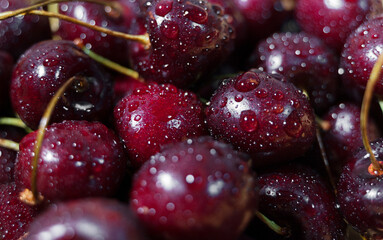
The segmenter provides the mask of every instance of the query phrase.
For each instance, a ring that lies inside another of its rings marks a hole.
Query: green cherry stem
[[[3,12],[0,16],[0,20],[4,20],[4,19],[19,15],[24,15],[26,14],[44,16],[54,18],[58,18],[58,19],[74,23],[78,25],[86,27],[91,29],[97,31],[116,37],[122,38],[128,40],[136,41],[144,45],[146,49],[150,48],[150,43],[149,36],[148,34],[140,35],[134,35],[128,34],[121,32],[115,31],[105,28],[87,23],[71,17],[61,14],[53,12],[51,12],[43,10],[29,10],[29,11],[16,14],[12,11]]]
[[[367,128],[368,118],[371,102],[373,96],[374,88],[379,79],[380,74],[383,63],[383,52],[378,58],[371,72],[365,91],[362,103],[360,120],[361,132],[364,146],[369,155],[371,162],[371,164],[368,170],[371,175],[383,175],[383,169],[380,163],[377,161],[370,145]]]
[[[38,161],[43,141],[45,133],[45,129],[49,122],[52,114],[57,103],[63,95],[68,87],[73,86],[71,85],[77,81],[81,83],[86,79],[74,76],[65,82],[59,89],[52,98],[49,103],[40,121],[37,133],[35,145],[34,154],[32,161],[31,184],[31,191],[33,195],[33,199],[32,204],[37,204],[41,201],[41,197],[38,192],[37,185],[37,175]],[[84,84],[78,84],[78,86],[85,86],[87,83],[82,83]]]
[[[256,211],[255,214],[259,220],[260,220],[264,223],[272,230],[279,235],[288,237],[291,234],[289,229],[286,227],[281,227],[273,221],[266,217],[265,215],[258,211]]]
[[[15,142],[11,140],[5,139],[0,138],[0,147],[2,147],[13,150],[18,152],[19,150],[19,143]]]
[[[24,129],[25,131],[29,133],[33,131],[27,126],[25,124],[21,119],[17,118],[3,117],[4,118],[0,118],[0,125],[5,125],[17,127]]]
[[[144,81],[141,77],[140,79],[139,73],[131,69],[125,67],[116,63],[97,54],[84,46],[81,39],[75,39],[74,42],[78,47],[82,49],[82,51],[94,60],[111,69],[115,70],[115,71],[127,76],[131,77],[136,80],[141,82],[145,82]]]

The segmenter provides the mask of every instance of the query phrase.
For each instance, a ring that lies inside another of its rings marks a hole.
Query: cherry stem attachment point
[[[260,212],[258,211],[256,211],[255,214],[259,220],[260,220],[264,223],[272,230],[279,235],[288,237],[289,236],[291,235],[289,228],[285,227],[281,227],[273,221],[268,218]]]
[[[27,132],[29,133],[33,131],[27,126],[25,124],[21,119],[17,118],[3,117],[4,118],[0,118],[0,125],[4,125],[18,127],[23,129]]]
[[[19,150],[19,143],[15,142],[11,140],[5,139],[0,138],[0,147],[2,147],[13,150],[18,152]]]
[[[127,68],[112,61],[106,58],[105,58],[98,54],[85,47],[81,39],[75,39],[74,42],[78,47],[82,49],[82,51],[94,60],[109,68],[114,70],[122,74],[130,77],[140,82],[145,82],[144,79],[140,78],[139,73],[131,69]]]
[[[37,175],[38,161],[43,141],[45,133],[45,129],[49,122],[55,107],[65,92],[67,88],[71,86],[74,82],[79,81],[86,81],[85,78],[77,77],[78,76],[73,76],[62,85],[55,94],[50,101],[40,121],[37,133],[35,145],[34,154],[32,161],[31,184],[31,190],[35,204],[38,204],[41,198],[39,195],[37,187]],[[83,86],[88,84],[78,84],[79,86]]]
[[[62,20],[74,23],[81,26],[89,28],[93,30],[97,31],[116,37],[122,38],[128,40],[136,41],[144,45],[146,49],[150,48],[150,43],[149,36],[148,34],[140,35],[134,35],[128,34],[121,32],[115,31],[105,28],[87,23],[71,17],[61,14],[53,12],[51,12],[43,10],[30,10],[25,12],[19,13],[14,13],[14,11],[9,11],[1,13],[0,14],[0,20],[2,20],[19,15],[24,15],[26,14],[43,16],[57,18],[61,20]]]
[[[381,53],[378,58],[372,70],[365,90],[363,99],[362,103],[361,112],[360,122],[362,139],[363,139],[363,144],[365,148],[369,155],[371,162],[371,164],[368,170],[371,175],[375,175],[381,172],[383,173],[383,168],[381,164],[376,159],[369,142],[367,126],[368,121],[368,117],[374,90],[374,88],[379,79],[380,74],[383,63],[383,53]]]

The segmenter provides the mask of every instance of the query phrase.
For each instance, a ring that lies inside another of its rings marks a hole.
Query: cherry
[[[248,28],[247,30],[253,39],[261,39],[267,36],[276,31],[278,31],[284,21],[288,18],[291,13],[293,6],[283,5],[283,2],[289,2],[287,1],[279,0],[275,1],[265,0],[234,0],[234,2],[241,12],[245,18],[247,23]]]
[[[41,147],[40,156],[38,162],[36,185],[37,189],[46,200],[59,201],[81,197],[94,196],[109,196],[115,193],[122,179],[125,174],[127,162],[124,158],[123,150],[118,138],[113,132],[100,123],[94,122],[92,123],[84,121],[63,121],[65,122],[52,124],[46,128],[44,140]],[[20,188],[26,189],[31,189],[31,175],[32,169],[31,164],[34,153],[36,141],[37,130],[24,137],[20,143],[20,149],[15,166],[15,178],[16,182]]]
[[[312,109],[306,97],[291,83],[278,80],[273,76],[258,70],[252,69],[252,70],[225,80],[217,90],[211,99],[210,104],[206,111],[208,128],[210,132],[215,138],[223,140],[232,144],[241,151],[249,153],[253,158],[254,162],[254,166],[259,166],[270,165],[277,162],[287,161],[304,154],[311,146],[315,137],[315,121]]]
[[[4,184],[0,184],[0,238],[6,240],[16,240],[21,238],[27,231],[30,224],[33,220],[37,213],[37,209],[24,204],[19,199],[19,192],[16,187],[16,183],[8,183]]]
[[[303,32],[299,33],[291,33],[275,33],[268,38],[260,42],[254,51],[250,59],[250,64],[255,67],[256,66],[269,73],[279,73],[286,77],[287,80],[292,82],[297,86],[304,89],[308,94],[312,105],[317,112],[322,112],[332,105],[336,100],[338,84],[338,64],[334,53],[318,38]]]
[[[26,240],[64,240],[68,239],[75,240],[91,240],[95,239],[114,240],[128,240],[126,239],[142,240],[147,239],[144,234],[135,217],[128,206],[111,199],[95,198],[75,200],[55,205],[52,206],[43,213],[37,217],[35,221],[31,224]]]
[[[337,196],[340,208],[346,220],[359,232],[368,238],[375,239],[381,239],[383,236],[383,218],[380,210],[383,205],[383,196],[382,192],[383,184],[383,176],[379,176],[371,175],[368,169],[371,164],[369,156],[364,148],[360,148],[352,157],[348,159],[347,163],[344,167],[337,186],[338,194]],[[383,139],[381,138],[370,144],[373,152],[378,161],[383,161]]]
[[[0,51],[0,82],[2,87],[0,91],[0,110],[3,112],[9,108],[10,102],[9,88],[11,80],[12,72],[14,64],[14,61],[12,56],[8,53],[4,51]],[[0,25],[1,27],[1,22]]]
[[[208,137],[203,137],[196,139],[190,139],[186,141],[167,145],[161,152],[151,157],[135,175],[131,195],[131,207],[143,224],[154,235],[166,236],[166,239],[198,239],[202,240],[209,239],[217,239],[228,240],[237,239],[251,217],[256,205],[256,199],[255,182],[246,157],[233,150],[231,146],[214,140]]]
[[[148,160],[150,156],[158,152],[164,144],[181,141],[188,138],[205,134],[204,120],[204,116],[201,102],[197,98],[195,94],[191,92],[177,89],[175,86],[168,84],[162,84],[152,83],[134,90],[133,94],[127,96],[118,103],[114,110],[115,124],[120,137],[123,139],[130,160],[135,167],[139,167],[143,163]]]
[[[10,149],[2,147],[0,147],[0,184],[11,182],[14,180],[14,166],[16,158],[17,152],[14,151]],[[25,131],[21,129],[9,126],[0,126],[0,138],[3,139],[8,139],[17,142],[21,141],[25,134]]]
[[[260,208],[265,215],[281,226],[288,226],[290,229],[290,235],[291,239],[305,239],[309,240],[322,239],[332,240],[339,239],[344,239],[345,225],[341,216],[335,206],[335,198],[318,174],[306,167],[291,164],[289,166],[262,173],[257,179],[260,189]]]
[[[2,29],[0,32],[0,49],[9,53],[16,59],[27,49],[33,44],[43,40],[50,38],[50,30],[48,20],[46,17],[34,16],[26,16],[22,17],[14,17],[10,19],[0,21],[0,29]],[[0,0],[0,12],[3,12],[17,9],[25,7],[29,5],[29,1],[25,0]]]
[[[65,21],[60,21],[59,27],[56,32],[56,34],[65,40],[74,40],[78,38],[81,38],[86,47],[97,53],[98,53],[109,59],[126,64],[128,63],[127,46],[127,41],[124,39],[115,37],[72,23]],[[91,24],[104,27],[116,31],[125,32],[129,29],[132,16],[124,15],[128,13],[133,14],[133,11],[129,12],[126,9],[123,13],[122,9],[114,9],[110,6],[104,6],[99,4],[83,2],[68,2],[68,3],[59,3],[59,12],[66,15]],[[125,18],[129,18],[126,21]]]
[[[86,86],[75,86],[66,92],[63,98],[56,107],[52,119],[53,122],[59,122],[65,119],[82,119],[91,120],[104,118],[112,104],[112,84],[109,76],[105,70],[84,53],[70,41],[57,41],[49,40],[37,44],[30,48],[19,60],[14,69],[11,85],[11,98],[14,110],[29,127],[36,129],[43,113],[49,101],[62,84],[74,76],[80,79],[86,79]]]
[[[379,56],[382,51],[381,46],[383,38],[381,33],[383,28],[383,17],[378,17],[369,20],[360,25],[356,30],[351,33],[346,42],[341,56],[340,63],[341,71],[345,73],[342,76],[344,87],[349,89],[356,88],[364,89],[366,85],[373,67]],[[374,93],[381,96],[383,95],[383,81],[381,75],[380,79],[376,85]]]
[[[332,107],[329,111],[323,118],[326,124],[328,125],[324,132],[324,139],[326,146],[327,146],[331,156],[330,160],[332,160],[330,164],[332,169],[335,172],[340,172],[341,168],[346,164],[346,160],[351,157],[356,150],[358,150],[363,143],[360,128],[360,106],[352,103],[341,103],[336,106]],[[368,130],[369,136],[372,141],[377,139],[381,136],[377,122],[371,120],[368,125]]]
[[[349,34],[363,22],[366,20],[366,15],[369,13],[371,4],[369,0],[349,0],[345,1],[335,0],[331,1],[325,0],[301,0],[297,1],[295,10],[296,18],[302,30],[318,37],[324,41],[328,45],[340,52]]]
[[[123,75],[120,75],[114,78],[114,84],[115,102],[117,103],[127,95],[129,95],[133,93],[136,88],[144,87],[146,84],[137,80],[137,79]]]
[[[138,20],[132,30],[134,34],[144,34],[147,32],[150,36],[151,47],[147,50],[142,44],[135,42],[131,42],[129,50],[133,66],[145,80],[152,80],[161,83],[170,83],[180,87],[186,87],[214,68],[228,56],[232,52],[234,44],[234,34],[233,27],[226,21],[223,9],[218,5],[214,5],[207,1],[191,0],[186,1],[170,0],[157,0],[148,2],[145,12],[145,19]]]

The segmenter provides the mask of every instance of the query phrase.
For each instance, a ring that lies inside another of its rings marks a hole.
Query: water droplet
[[[131,102],[128,106],[128,111],[131,112],[135,111],[137,109],[139,105],[137,102],[133,102],[132,104]]]
[[[296,137],[296,138],[300,137],[301,132],[302,134],[303,127],[297,112],[294,109],[294,111],[290,113],[286,120],[283,124],[284,129],[287,134],[288,135],[292,137]]]
[[[242,92],[248,92],[253,90],[258,86],[260,82],[259,78],[257,74],[252,72],[247,72],[238,77],[238,78],[234,86],[237,91]]]
[[[237,102],[241,102],[243,100],[243,96],[239,94],[235,96],[235,101]]]
[[[173,2],[174,1],[164,0],[162,1],[156,5],[155,12],[158,15],[162,17],[163,17],[169,13],[172,10]]]
[[[191,4],[187,4],[189,5],[185,6],[184,16],[185,16],[192,21],[199,24],[203,24],[207,22],[208,17],[208,13],[205,10],[198,6]]]
[[[141,116],[140,115],[136,115],[134,118],[135,121],[140,121],[141,120]]]
[[[267,90],[262,88],[263,89],[258,89],[255,94],[258,98],[265,98],[269,95],[268,94]]]
[[[169,39],[176,39],[178,37],[179,33],[179,29],[178,24],[172,21],[165,21],[161,24],[161,28],[160,26],[161,31],[164,35],[166,37]]]
[[[245,131],[250,133],[256,130],[258,126],[258,122],[256,116],[256,115],[253,111],[249,110],[247,110],[241,112],[240,121],[240,127]]]
[[[221,108],[225,107],[227,103],[228,99],[227,97],[223,97],[221,100],[219,105],[220,107]]]

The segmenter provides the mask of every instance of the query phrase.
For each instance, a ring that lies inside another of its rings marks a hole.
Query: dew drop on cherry
[[[236,83],[235,86],[234,86],[237,91],[242,92],[248,92],[254,90],[259,84],[259,79],[257,75],[256,74],[247,72],[242,75]]]
[[[156,5],[155,12],[158,15],[162,17],[165,17],[172,9],[173,5],[173,1],[165,0],[162,1]]]
[[[172,21],[164,21],[161,26],[161,31],[164,35],[166,37],[169,39],[176,39],[178,37],[179,33],[179,29],[178,24]]]
[[[258,122],[256,116],[256,115],[253,111],[249,110],[247,110],[241,112],[240,121],[240,127],[245,131],[249,133],[254,132],[258,127]]]
[[[302,131],[302,124],[300,121],[300,119],[296,111],[294,111],[290,113],[285,122],[283,124],[284,129],[287,134],[292,137],[299,137]]]
[[[205,10],[198,6],[191,4],[187,5],[189,6],[185,6],[186,11],[185,9],[184,15],[190,20],[194,22],[199,24],[203,24],[207,22],[208,18],[208,14]]]

